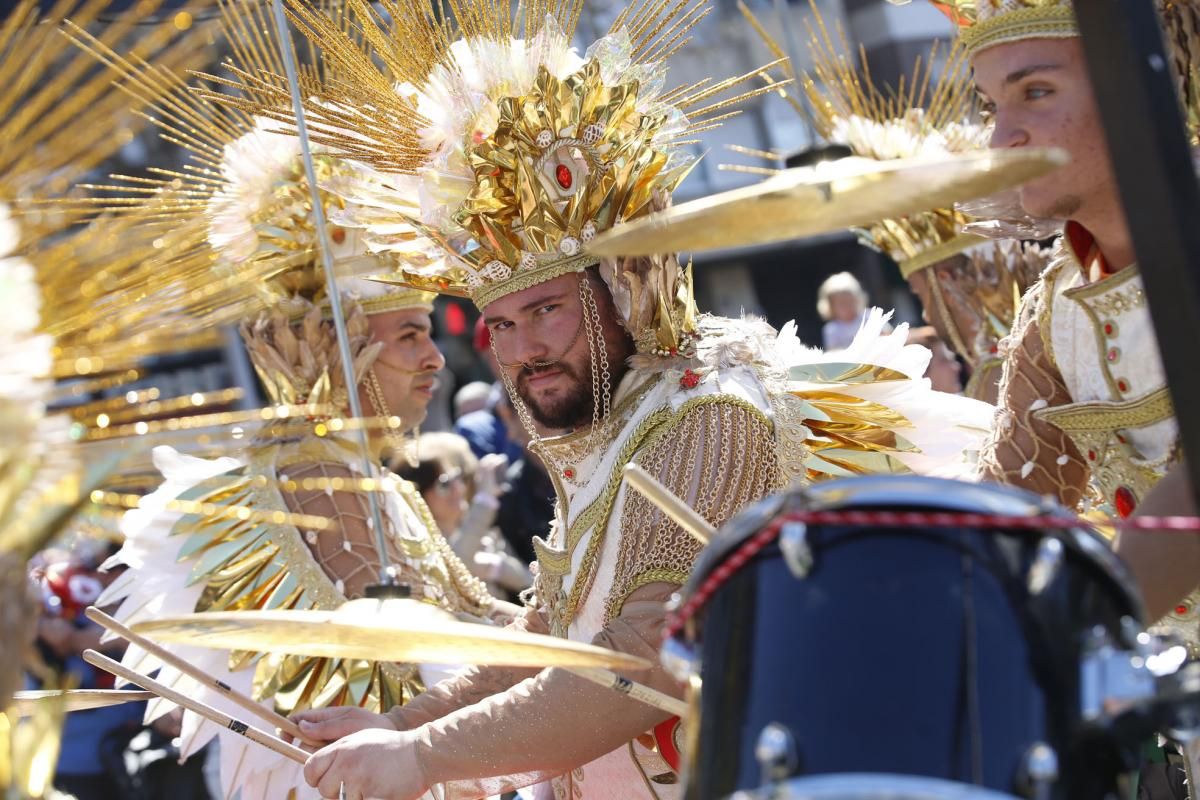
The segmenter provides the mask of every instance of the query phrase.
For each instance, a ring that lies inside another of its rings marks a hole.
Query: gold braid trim
[[[572,272],[581,272],[600,263],[596,257],[585,253],[570,258],[554,261],[548,265],[529,270],[519,270],[506,280],[483,284],[480,288],[471,291],[471,299],[481,311],[489,304],[507,295],[524,290]]]
[[[999,44],[1037,38],[1041,39],[1074,38],[1080,36],[1073,8],[1065,3],[1061,5],[1033,7],[1005,11],[994,17],[961,29],[960,38],[969,58],[973,59],[975,55],[985,49]]]

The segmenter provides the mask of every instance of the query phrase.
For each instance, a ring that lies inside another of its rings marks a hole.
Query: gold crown
[[[1039,38],[1069,38],[1078,36],[1079,32],[1071,0],[932,0],[933,4],[960,27],[960,40],[969,57],[991,46],[1008,42]]]
[[[639,81],[605,86],[599,61],[592,58],[576,72],[560,80],[540,66],[532,91],[523,96],[502,98],[498,103],[499,119],[494,135],[468,151],[476,182],[452,219],[480,245],[458,256],[462,266],[442,275],[434,287],[468,294],[481,309],[502,296],[598,263],[584,248],[597,232],[647,214],[654,191],[672,192],[690,169],[691,162],[672,160],[670,150],[654,141],[667,121],[666,112],[648,113],[639,110]],[[424,225],[418,227],[433,239],[443,238],[440,231]]]

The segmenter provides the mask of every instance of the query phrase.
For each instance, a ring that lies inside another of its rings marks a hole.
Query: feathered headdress
[[[453,18],[438,17],[433,7],[417,0],[383,0],[380,13],[366,0],[347,0],[354,22],[349,27],[301,2],[290,3],[293,18],[347,79],[323,87],[307,86],[311,138],[373,169],[333,188],[348,202],[340,221],[362,228],[370,250],[399,257],[391,280],[439,292],[471,297],[480,308],[505,295],[599,263],[585,248],[595,234],[663,207],[694,162],[687,148],[693,135],[720,124],[732,103],[771,89],[764,86],[725,100],[716,99],[771,66],[728,80],[667,89],[665,61],[688,41],[688,32],[712,10],[706,2],[637,1],[623,11],[607,34],[580,55],[569,46],[582,5],[575,0],[536,0],[519,5],[515,13],[485,0],[455,4]],[[641,350],[674,350],[689,333],[693,314],[689,279],[672,254],[636,264],[617,264],[605,273]],[[240,73],[240,83],[270,101],[283,96],[286,87],[276,78]],[[424,268],[405,260],[432,240],[449,256]],[[415,211],[403,200],[414,195],[420,199]],[[259,103],[253,112],[272,114]],[[640,310],[654,308],[649,320]]]

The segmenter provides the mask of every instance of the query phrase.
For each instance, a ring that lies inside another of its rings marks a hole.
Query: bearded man
[[[692,297],[691,273],[674,254],[599,262],[585,248],[596,233],[663,208],[692,165],[678,138],[706,126],[725,104],[704,102],[718,90],[700,86],[664,91],[664,55],[698,18],[680,4],[633,3],[581,59],[552,18],[525,21],[524,38],[510,38],[493,5],[470,2],[455,8],[460,41],[437,39],[431,51],[403,39],[381,61],[409,77],[403,91],[419,113],[389,117],[390,129],[368,125],[337,141],[380,170],[372,177],[342,188],[344,225],[360,227],[371,251],[399,256],[394,282],[470,297],[483,313],[503,382],[557,490],[556,517],[547,538],[536,540],[536,581],[521,626],[634,654],[656,664],[668,599],[687,577],[702,545],[621,480],[626,465],[637,464],[716,526],[749,503],[793,482],[883,468],[935,470],[962,463],[962,450],[978,439],[984,405],[931,392],[921,377],[929,353],[905,345],[906,329],[884,336],[885,315],[873,312],[853,346],[833,359],[801,347],[791,326],[778,334],[763,322],[699,316]],[[304,774],[325,797],[414,799],[434,786],[447,797],[479,797],[534,783],[536,797],[632,800],[680,796],[675,773],[656,746],[674,730],[666,713],[560,670],[475,669],[450,679],[386,716],[334,709],[297,714],[307,737],[334,742],[311,757]],[[388,106],[396,78],[380,76],[339,95],[311,99],[308,112],[320,127]],[[313,43],[345,55],[359,46],[326,17],[293,5]],[[871,379],[855,384],[837,368],[862,357],[871,366],[854,374],[889,377],[888,391],[873,402]],[[679,697],[683,688],[659,665],[634,677],[653,688]],[[414,267],[409,257],[433,241],[446,256],[434,269]],[[419,36],[424,12],[416,1],[391,8]],[[403,214],[389,198],[410,196],[414,185],[426,202],[419,214]],[[862,425],[837,425],[853,412]],[[882,433],[890,424],[904,429],[893,438]],[[390,41],[379,29],[373,45]]]

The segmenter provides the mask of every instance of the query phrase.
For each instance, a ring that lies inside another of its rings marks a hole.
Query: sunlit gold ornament
[[[480,308],[507,294],[599,263],[586,249],[597,233],[646,214],[678,185],[693,163],[685,144],[696,133],[717,126],[735,102],[770,90],[770,85],[719,100],[748,78],[765,75],[771,65],[731,79],[665,90],[665,60],[687,40],[687,33],[710,9],[705,0],[689,4],[652,0],[631,4],[581,59],[569,46],[580,5],[573,2],[529,2],[515,12],[478,0],[455,6],[453,18],[435,17],[417,0],[385,0],[390,29],[365,1],[347,2],[371,47],[371,53],[324,14],[296,2],[291,5],[303,31],[355,75],[355,85],[309,100],[315,140],[375,168],[375,174],[344,191],[347,224],[360,224],[372,252],[390,253],[403,262],[421,240],[434,242],[448,257],[440,264],[399,263],[385,280],[472,298]],[[628,328],[645,356],[686,347],[691,317],[689,279],[673,257],[664,256],[651,266],[610,265],[604,277],[653,310]],[[414,185],[421,200],[415,214],[410,204]],[[614,274],[627,269],[644,274],[623,278]]]

